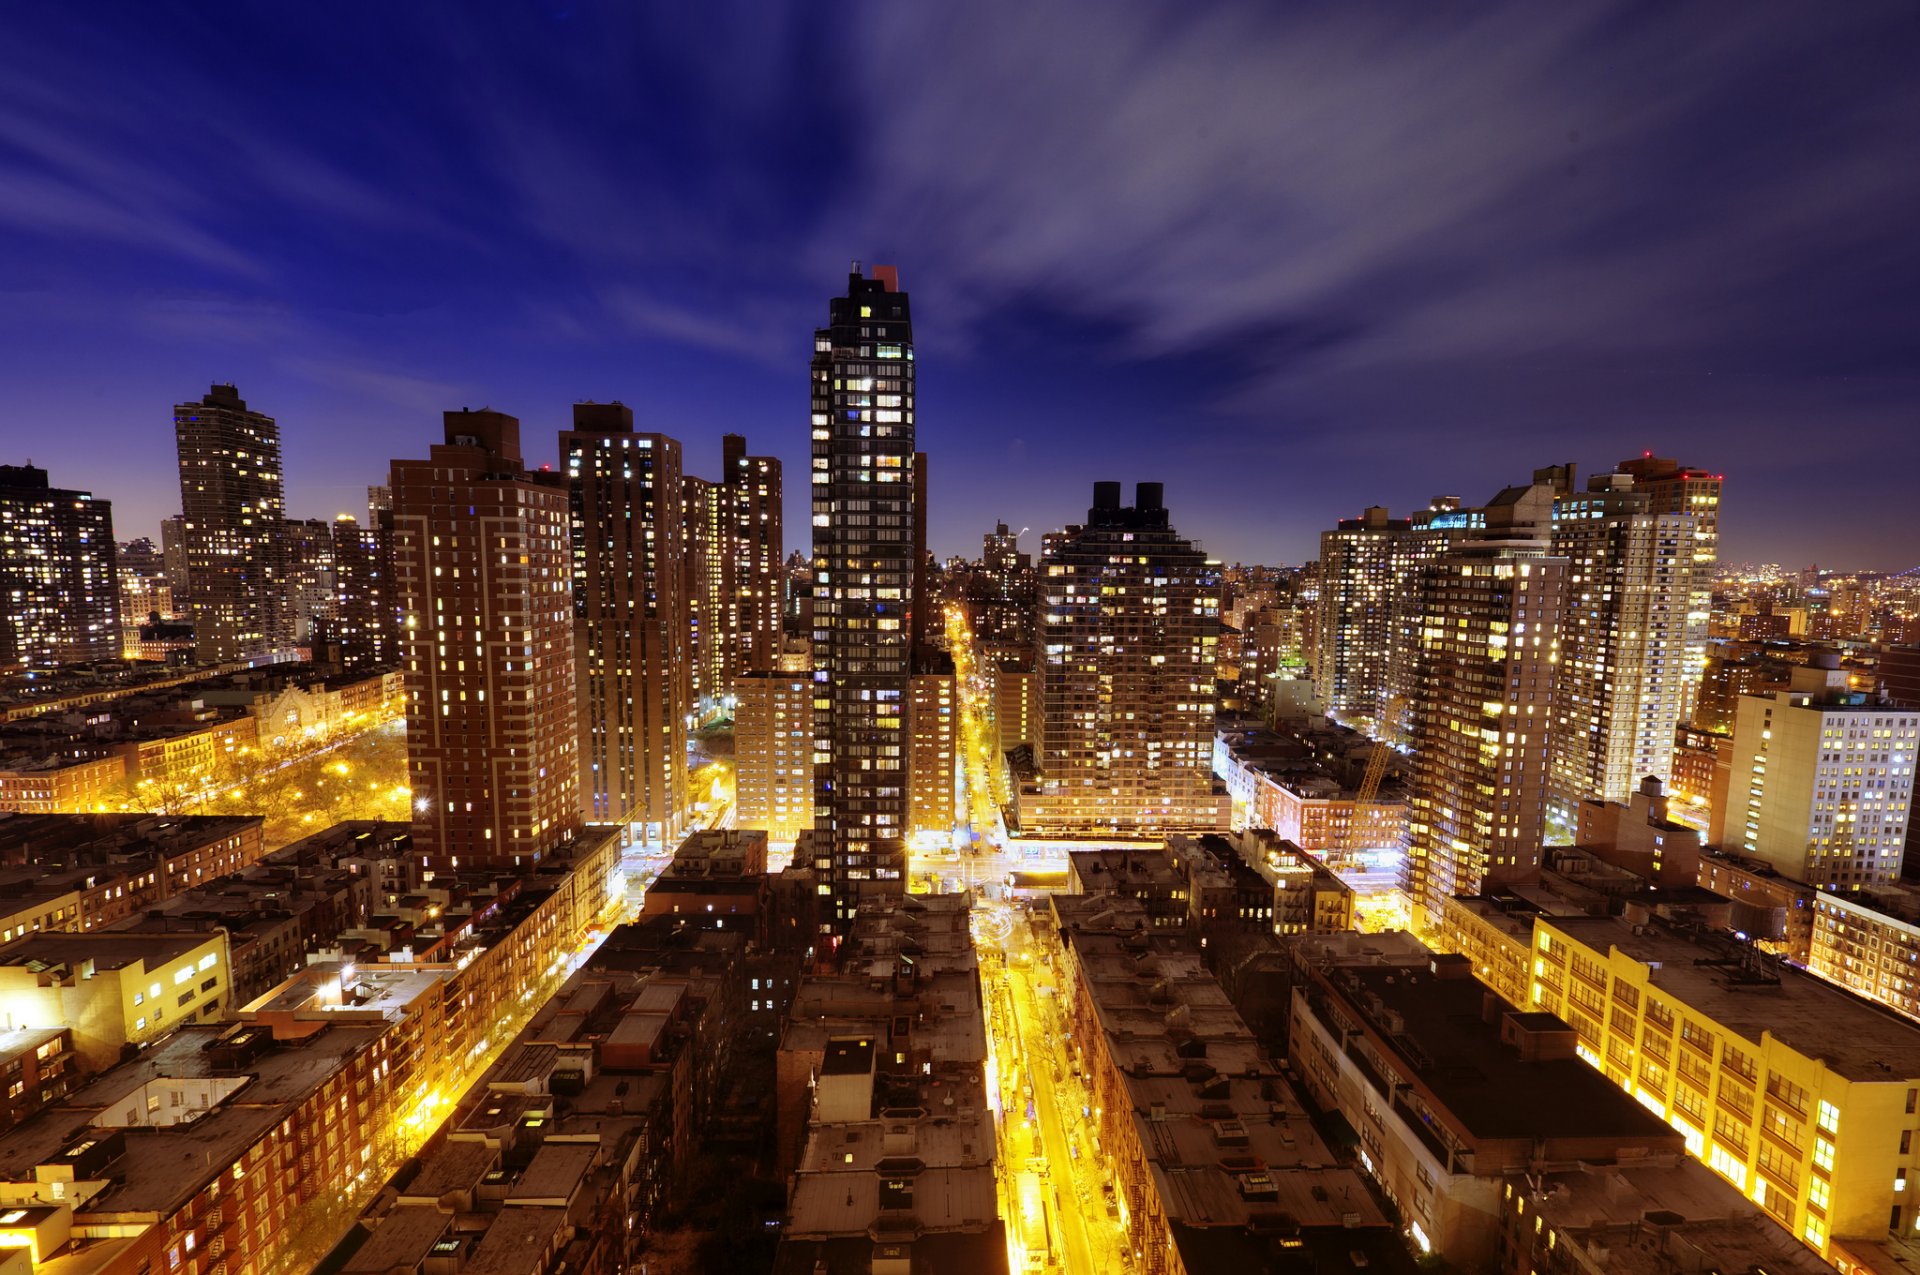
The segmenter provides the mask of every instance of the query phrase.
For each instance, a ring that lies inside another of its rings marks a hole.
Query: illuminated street
[[[950,604],[945,611],[946,636],[954,663],[959,703],[959,726],[964,812],[977,840],[996,846],[1006,838],[1001,810],[1008,798],[1005,760],[999,755],[998,736],[994,721],[992,676],[980,668],[974,636],[963,608]]]
[[[981,969],[1000,1096],[1003,1217],[1007,1218],[1014,1271],[1119,1272],[1128,1270],[1121,1216],[1108,1208],[1106,1188],[1112,1180],[1099,1155],[1087,1090],[1067,1059],[1056,944],[1036,938],[1019,908],[982,907],[975,929],[982,939]]]

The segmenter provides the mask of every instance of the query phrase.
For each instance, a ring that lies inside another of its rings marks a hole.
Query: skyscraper
[[[682,573],[690,634],[686,654],[690,667],[691,703],[707,708],[727,693],[727,669],[732,626],[727,583],[731,575],[732,523],[728,487],[706,479],[686,474],[682,480]]]
[[[1647,453],[1621,462],[1615,469],[1632,477],[1634,490],[1648,496],[1648,512],[1656,515],[1683,514],[1693,517],[1691,563],[1686,635],[1687,664],[1684,676],[1685,693],[1691,695],[1703,672],[1714,575],[1717,559],[1717,523],[1724,476]]]
[[[444,438],[425,460],[395,460],[391,469],[396,572],[404,601],[408,756],[414,804],[413,837],[416,852],[440,861],[488,861],[526,867],[573,837],[581,824],[568,492],[561,475],[528,473],[522,465],[518,419],[500,412],[461,410],[444,413]]]
[[[814,814],[814,682],[810,670],[778,669],[745,673],[735,681],[736,826],[763,829],[774,842],[791,842],[812,826]]]
[[[1159,483],[1140,483],[1133,507],[1122,507],[1119,483],[1100,482],[1085,524],[1045,538],[1038,574],[1041,714],[1038,789],[1019,795],[1021,829],[1044,834],[1134,833],[1225,829],[1230,815],[1229,800],[1212,779],[1215,697],[1215,660],[1221,626],[1219,566],[1171,527]]]
[[[729,665],[730,680],[747,671],[773,669],[781,648],[784,595],[782,491],[782,467],[778,457],[747,455],[745,437],[730,433],[723,438],[724,483],[727,487],[733,523],[732,570],[729,585],[732,637]]]
[[[286,577],[285,505],[279,428],[274,418],[249,409],[232,384],[215,384],[200,402],[179,404],[174,410],[181,486],[186,567],[198,658],[204,662],[224,662],[244,656],[286,649],[292,644]]]
[[[660,434],[634,432],[632,410],[619,404],[580,403],[573,408],[573,429],[560,433],[560,457],[569,484],[575,661],[579,699],[580,777],[583,814],[588,821],[643,823],[650,839],[670,840],[680,832],[691,803],[687,767],[687,724],[693,701],[683,540],[681,450],[678,441]]]
[[[1419,691],[1411,701],[1416,775],[1410,811],[1407,886],[1419,920],[1436,927],[1448,896],[1479,893],[1490,883],[1528,881],[1538,876],[1545,825],[1553,690],[1568,564],[1547,552],[1555,484],[1540,482],[1501,491],[1485,509],[1485,530],[1426,567],[1420,579]]]
[[[46,471],[32,466],[0,465],[0,667],[14,662],[40,668],[69,663],[119,659],[121,652],[118,579],[110,503],[83,491],[51,488]]]
[[[904,890],[908,814],[907,723],[914,574],[914,352],[909,302],[893,267],[881,266],[869,278],[853,271],[846,295],[829,301],[829,325],[816,331],[811,373],[813,572],[813,643],[815,655],[816,831],[825,834],[815,867],[828,896],[827,925],[843,934],[859,910],[862,893]]]
[[[331,526],[335,588],[335,614],[326,631],[331,657],[347,668],[399,662],[400,649],[397,590],[392,563],[390,531],[362,525],[349,515],[341,515]]]
[[[338,615],[338,584],[333,527],[324,520],[292,520],[284,522],[286,622],[292,643],[309,648],[318,640],[323,640],[331,632]]]
[[[1555,686],[1552,797],[1556,810],[1570,826],[1582,800],[1627,803],[1646,775],[1670,779],[1676,728],[1682,718],[1690,593],[1694,572],[1694,516],[1682,513],[1652,514],[1647,496],[1634,490],[1630,476],[1615,473],[1592,478],[1586,492],[1562,497],[1554,506],[1551,552],[1568,560],[1568,579]]]
[[[1393,519],[1385,507],[1369,507],[1359,518],[1343,520],[1321,536],[1313,674],[1315,696],[1330,714],[1370,730],[1376,736],[1397,744],[1408,741],[1411,720],[1408,707],[1416,691],[1420,619],[1418,583],[1426,567],[1484,523],[1481,510],[1463,510],[1457,497],[1441,496],[1411,518]]]

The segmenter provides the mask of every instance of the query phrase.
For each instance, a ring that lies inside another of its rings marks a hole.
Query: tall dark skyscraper
[[[893,267],[880,266],[868,278],[854,270],[845,296],[831,300],[829,325],[816,331],[812,376],[813,639],[815,656],[816,831],[826,833],[825,847],[814,865],[827,892],[826,926],[845,932],[866,894],[904,890],[908,795],[907,749],[915,544],[915,424],[914,355],[909,301]]]
[[[745,437],[730,433],[723,438],[724,482],[728,492],[733,524],[731,567],[728,589],[732,631],[730,679],[746,672],[773,669],[780,649],[784,593],[781,461],[776,457],[747,455]]]
[[[1086,523],[1047,537],[1040,570],[1041,777],[1036,788],[1019,795],[1022,830],[1043,835],[1134,835],[1226,829],[1231,802],[1213,783],[1215,673],[1220,627],[1219,565],[1172,527],[1159,483],[1139,483],[1134,505],[1122,506],[1119,482],[1099,482]]]
[[[88,492],[51,488],[46,471],[32,466],[0,465],[0,665],[19,663],[36,667],[119,658],[121,651],[116,554],[110,502],[96,499]]]
[[[198,658],[212,663],[287,648],[292,640],[286,581],[285,505],[279,428],[274,418],[249,409],[232,384],[216,384],[201,401],[177,405],[174,414],[179,462],[186,567]]]

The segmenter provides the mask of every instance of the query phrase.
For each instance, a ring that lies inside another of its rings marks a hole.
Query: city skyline
[[[1920,183],[1894,119],[1920,120],[1920,23],[1862,6],[1754,23],[1682,6],[1371,10],[1238,4],[842,6],[408,6],[299,21],[213,1],[94,28],[50,12],[18,21],[20,73],[0,78],[0,293],[0,345],[18,361],[0,492],[0,1275],[667,1275],[1421,1275],[1920,1275],[1920,545],[1909,524],[1919,364],[1903,303],[1920,271],[1903,216]]]
[[[1896,313],[1920,268],[1899,221],[1916,181],[1888,124],[1911,106],[1912,31],[1883,8],[1856,6],[1730,34],[1697,10],[1650,11],[1617,20],[1575,9],[1402,30],[1362,15],[1143,14],[1065,42],[1059,13],[996,13],[1018,58],[998,66],[994,41],[909,13],[835,30],[548,10],[446,32],[424,14],[298,40],[257,14],[129,21],[82,42],[61,14],[20,20],[24,73],[3,92],[0,282],[15,299],[0,331],[17,362],[12,455],[114,502],[125,539],[167,516],[165,408],[223,379],[283,425],[290,508],[305,516],[357,510],[388,436],[430,428],[441,410],[491,405],[556,434],[575,400],[621,398],[638,422],[708,456],[726,431],[774,440],[789,474],[804,472],[793,366],[822,282],[855,258],[893,262],[926,303],[923,448],[933,454],[929,541],[940,554],[969,550],[996,518],[1042,531],[1071,522],[1088,482],[1153,471],[1208,552],[1227,561],[1303,561],[1319,529],[1377,502],[1402,512],[1442,491],[1484,501],[1476,485],[1516,451],[1599,466],[1645,449],[1730,471],[1744,497],[1728,507],[1722,558],[1902,571],[1912,537],[1843,512],[1892,498],[1915,453],[1911,343]],[[1241,501],[1199,500],[1223,475],[1245,473]],[[1019,111],[971,111],[1005,77]],[[724,54],[690,68],[668,52],[692,44]],[[1797,94],[1775,93],[1772,69],[1792,59]],[[952,54],[935,66],[912,53],[937,36]],[[916,104],[858,126],[888,96]],[[348,67],[383,85],[375,95],[349,89]]]

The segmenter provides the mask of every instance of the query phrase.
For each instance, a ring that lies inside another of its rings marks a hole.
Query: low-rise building
[[[1803,966],[1810,960],[1816,889],[1787,877],[1763,860],[1731,850],[1708,848],[1701,852],[1697,884],[1732,900],[1731,928],[1769,950]]]
[[[1323,861],[1269,829],[1250,828],[1239,832],[1201,839],[1223,856],[1246,864],[1272,888],[1271,915],[1273,933],[1284,936],[1351,930],[1355,922],[1355,890],[1327,867]]]
[[[757,941],[766,942],[769,916],[768,832],[753,830],[709,830],[693,833],[682,842],[668,866],[648,888],[640,913],[642,919],[668,916],[700,929],[738,929]]]
[[[376,1275],[436,1269],[436,1261],[460,1269],[528,1275],[585,1275],[634,1268],[661,1205],[694,1151],[728,1021],[720,981],[589,966],[570,977],[459,1102],[440,1134],[390,1178],[335,1252],[343,1275]]]
[[[1376,744],[1360,733],[1326,719],[1296,717],[1282,719],[1276,727],[1257,727],[1243,721],[1216,734],[1213,766],[1233,797],[1234,827],[1269,829],[1307,851],[1337,862],[1363,851],[1405,846],[1407,835],[1407,794],[1403,763],[1395,753],[1389,758],[1383,784],[1372,800],[1361,802],[1359,790]]]
[[[996,1137],[986,1086],[987,1042],[979,976],[970,930],[970,895],[901,896],[889,910],[863,910],[838,952],[839,970],[806,978],[796,990],[777,1058],[778,1157],[783,1174],[791,1174],[787,1215],[775,1264],[776,1275],[861,1275],[885,1270],[991,1274],[1008,1270],[1008,1242],[996,1191]]]
[[[1117,931],[1095,914],[1086,926],[1063,921],[1063,984],[1072,1053],[1087,1075],[1099,1145],[1113,1168],[1120,1218],[1136,1256],[1136,1270],[1153,1275],[1269,1268],[1278,1255],[1320,1263],[1303,1269],[1365,1266],[1386,1271],[1412,1270],[1407,1254],[1370,1191],[1352,1168],[1339,1166],[1288,1078],[1273,1064],[1198,956],[1168,949],[1165,936]]]
[[[63,1098],[79,1078],[79,1065],[71,1028],[63,1026],[11,1030],[0,1034],[0,1119],[0,1131],[13,1127],[35,1112]]]
[[[263,851],[262,822],[257,816],[51,815],[0,814],[0,943],[36,932],[93,930],[141,912],[182,891],[210,882],[259,860]]]
[[[29,935],[0,946],[0,1025],[7,1029],[69,1027],[75,1050],[88,1070],[100,1070],[120,1061],[124,1048],[149,1044],[181,1026],[220,1020],[230,1003],[230,965],[225,932],[156,935],[48,932]]]
[[[413,1094],[406,1062],[389,1051],[387,1023],[338,1021],[282,1035],[258,1025],[186,1026],[146,1050],[139,1060],[109,1069],[0,1138],[0,1198],[34,1224],[34,1267],[72,1275],[132,1275],[222,1264],[230,1271],[309,1267],[323,1257],[336,1232],[328,1213],[364,1168],[402,1135]]]
[[[1835,1237],[1873,1238],[1912,1228],[1916,1218],[1906,1185],[1920,1154],[1920,1025],[1744,945],[1705,930],[1683,931],[1656,920],[1635,925],[1610,917],[1535,917],[1532,1005],[1565,1017],[1575,1030],[1579,1054],[1683,1133],[1689,1150],[1746,1193],[1824,1257]]]
[[[1576,1058],[1573,1028],[1552,1014],[1516,1009],[1475,978],[1465,956],[1430,953],[1397,962],[1331,962],[1311,967],[1307,981],[1295,989],[1289,1038],[1292,1060],[1321,1108],[1341,1112],[1358,1133],[1360,1162],[1402,1214],[1416,1246],[1468,1270],[1494,1261],[1499,1256],[1501,1188],[1549,1165],[1569,1166],[1683,1153],[1683,1138]]]
[[[1760,1212],[1744,1196],[1693,1160],[1664,1154],[1636,1160],[1552,1168],[1504,1182],[1499,1222],[1504,1238],[1500,1275],[1695,1275],[1704,1271],[1764,1272],[1768,1275],[1825,1275],[1833,1269]]]
[[[1575,844],[1609,864],[1664,886],[1698,884],[1701,838],[1699,831],[1669,819],[1665,786],[1658,777],[1647,776],[1627,804],[1586,799],[1578,806]]]

